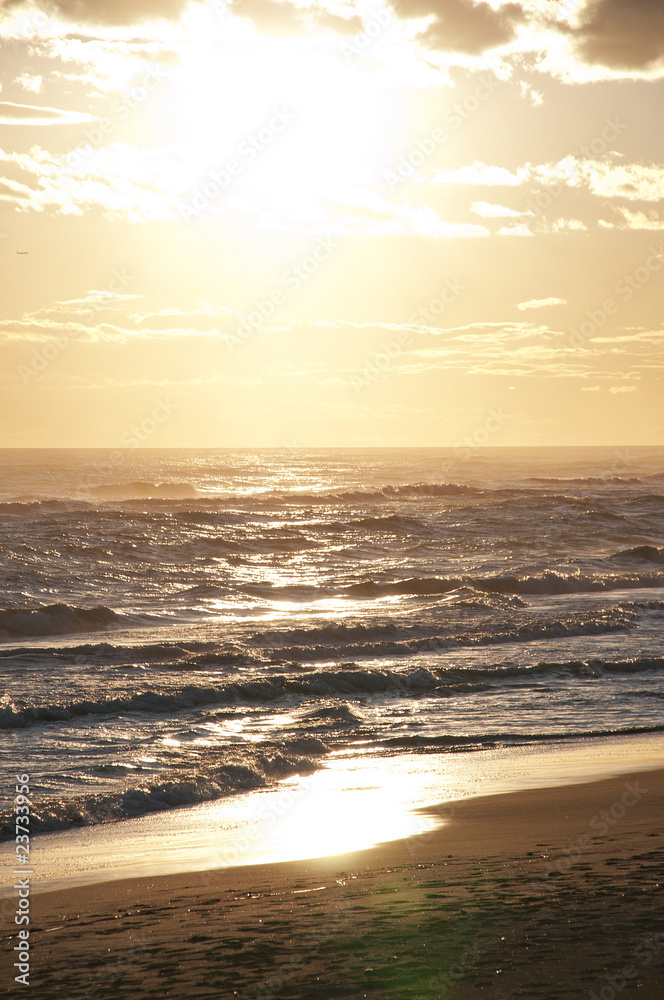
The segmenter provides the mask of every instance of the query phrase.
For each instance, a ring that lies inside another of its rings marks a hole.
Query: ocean
[[[664,730],[664,448],[567,449],[179,450],[8,450],[0,452],[0,640],[3,827],[5,837],[13,836],[13,793],[16,773],[31,775],[32,834],[122,820],[277,786],[283,779],[316,772],[332,758],[397,759],[401,754],[450,755],[500,748],[539,746]]]

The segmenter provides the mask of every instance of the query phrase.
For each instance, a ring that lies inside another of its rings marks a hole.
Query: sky
[[[609,445],[664,444],[663,369],[664,183],[664,4],[659,0],[263,0],[0,0],[0,447],[228,447]]]

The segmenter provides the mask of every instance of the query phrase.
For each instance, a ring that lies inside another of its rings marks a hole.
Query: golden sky
[[[664,443],[663,365],[664,185],[664,4],[659,0],[233,0],[0,0],[0,275],[0,446],[536,445]]]

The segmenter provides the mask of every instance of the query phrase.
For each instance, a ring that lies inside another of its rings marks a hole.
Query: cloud
[[[514,173],[503,167],[488,165],[480,161],[475,161],[472,165],[446,170],[438,170],[434,172],[433,184],[453,184],[471,186],[520,186],[528,179],[529,173],[526,168],[520,168]]]
[[[433,18],[419,38],[426,46],[436,51],[453,52],[474,56],[480,55],[486,51],[510,43],[516,36],[518,27],[525,19],[524,11],[519,3],[507,3],[496,9],[481,0],[409,0],[402,10],[407,10],[407,18]]]
[[[617,343],[642,344],[649,346],[658,346],[664,344],[664,329],[658,330],[652,330],[639,329],[629,333],[604,337],[592,337],[590,342],[594,344],[601,343],[610,344],[612,345]]]
[[[533,309],[566,304],[566,300],[560,298],[550,297],[543,299],[536,299],[523,302],[518,304],[517,308],[522,311],[529,309]]]
[[[125,143],[116,142],[98,149],[86,145],[67,154],[55,154],[34,145],[28,153],[8,153],[0,149],[0,163],[17,172],[18,176],[9,181],[10,187],[0,191],[0,201],[11,202],[21,211],[44,211],[49,209],[61,214],[82,216],[98,207],[109,217],[135,223],[191,218],[191,200],[197,189],[192,188],[191,176],[181,157],[170,147],[152,147],[144,151]],[[229,212],[247,217],[268,228],[290,228],[315,233],[333,233],[379,235],[414,235],[435,238],[484,238],[491,235],[486,227],[472,223],[447,221],[425,204],[394,203],[368,191],[349,192],[353,198],[343,202],[320,198],[315,201],[313,214],[309,205],[294,210],[286,222],[274,209],[268,192],[260,198],[250,189],[247,195],[240,178],[232,194],[224,198],[222,191],[203,208],[211,213]]]
[[[492,217],[497,218],[504,217],[520,217],[524,215],[532,214],[533,213],[515,210],[502,206],[485,202],[475,202],[470,205],[470,210],[474,213],[484,217]]]
[[[47,14],[77,24],[89,24],[103,26],[117,26],[130,25],[148,21],[164,20],[177,21],[190,3],[199,0],[43,0],[38,6]],[[30,7],[24,0],[5,0],[4,10]]]
[[[306,32],[303,20],[305,10],[289,2],[282,0],[237,0],[228,8],[232,13],[244,19],[250,20],[261,33],[276,36],[300,35]]]
[[[511,226],[501,227],[498,231],[498,235],[503,235],[525,237],[534,235],[528,227],[524,225]]]
[[[638,386],[634,385],[627,386],[613,386],[609,387],[609,392],[612,394],[617,394],[628,393],[637,391]]]
[[[62,110],[50,107],[26,105],[9,102],[0,102],[0,124],[7,125],[31,125],[35,126],[76,124],[96,120],[95,116],[83,113]]]
[[[38,93],[41,91],[43,83],[43,77],[40,75],[33,75],[28,73],[24,73],[15,79],[15,83],[24,89],[34,93]]]
[[[236,311],[203,303],[196,309],[165,309],[157,311],[147,311],[141,307],[142,296],[105,290],[91,290],[84,297],[57,302],[49,307],[26,313],[18,320],[0,320],[0,341],[35,341],[58,340],[61,346],[74,342],[115,341],[121,343],[142,340],[190,339],[194,337],[229,339],[248,322],[246,318]]]
[[[582,61],[594,65],[599,65],[618,70],[642,70],[651,69],[664,60],[664,4],[659,0],[590,0],[583,12],[581,24],[573,33],[577,46],[578,55]]]
[[[664,219],[651,212],[647,214],[642,211],[631,211],[625,207],[619,207],[618,210],[624,218],[628,226],[624,228],[638,230],[664,230]]]

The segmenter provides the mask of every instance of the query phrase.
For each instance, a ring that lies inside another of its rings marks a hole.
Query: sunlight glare
[[[309,208],[324,198],[348,198],[355,186],[369,183],[389,139],[389,109],[386,95],[367,73],[333,54],[297,43],[266,44],[259,39],[227,49],[221,61],[217,53],[193,57],[181,67],[171,121],[183,143],[186,169],[192,179],[218,174],[229,182],[222,184],[225,196],[240,196],[256,206],[263,204],[275,208]]]

